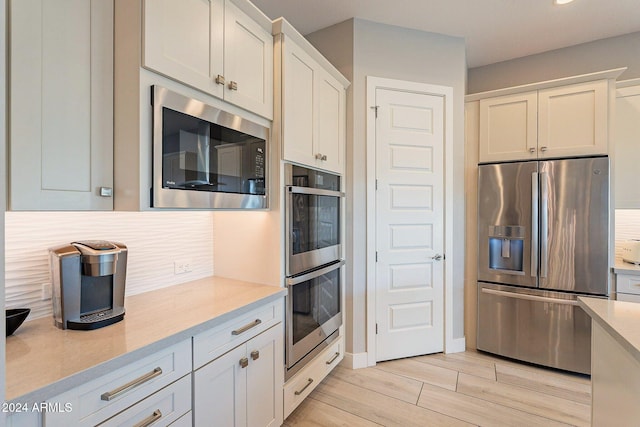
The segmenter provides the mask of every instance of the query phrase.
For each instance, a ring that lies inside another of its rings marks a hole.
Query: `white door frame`
[[[453,92],[452,87],[367,76],[366,80],[367,90],[366,104],[367,108],[366,117],[366,164],[367,212],[366,219],[367,241],[366,267],[367,275],[366,286],[367,308],[366,322],[367,328],[367,358],[368,366],[374,366],[376,362],[376,265],[375,258],[376,247],[375,243],[377,214],[376,209],[376,156],[376,142],[375,97],[377,89],[385,89],[418,93],[444,97],[444,198],[444,252],[446,256],[444,268],[444,353],[456,351],[453,335],[453,251],[458,249],[458,245],[463,246],[462,241],[454,245],[453,236]]]

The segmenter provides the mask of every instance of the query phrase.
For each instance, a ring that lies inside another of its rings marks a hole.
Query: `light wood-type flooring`
[[[590,422],[590,381],[588,376],[576,375],[528,365],[469,350],[463,353],[429,355],[378,363],[375,367],[353,370],[338,366],[284,422],[286,427],[309,426],[418,426],[422,427],[431,426],[588,426]]]

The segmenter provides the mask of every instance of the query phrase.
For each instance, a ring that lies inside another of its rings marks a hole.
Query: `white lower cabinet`
[[[42,414],[37,411],[29,411],[25,412],[13,412],[6,414],[5,425],[7,427],[42,427]],[[2,420],[2,414],[0,414],[0,425]]]
[[[283,423],[282,402],[283,364],[283,340],[284,332],[281,322],[267,330],[249,339],[228,352],[196,370],[193,377],[194,383],[194,425],[199,426],[210,425],[215,419],[215,425],[226,426],[247,426],[254,427],[279,426]],[[200,351],[194,347],[194,354]]]
[[[101,427],[151,426],[158,427],[171,425],[185,414],[191,410],[191,375],[186,376],[166,387],[99,425]]]
[[[156,422],[155,426],[166,425],[170,422],[177,419],[190,409],[191,395],[191,378],[192,364],[191,339],[181,342],[86,383],[48,400],[47,407],[60,409],[55,411],[48,411],[43,415],[46,427],[63,427],[74,426],[78,427],[102,425],[108,426],[121,425],[131,425],[144,420],[151,422],[151,416]],[[160,414],[154,414],[158,408]]]
[[[337,340],[316,357],[290,379],[287,382],[284,387],[284,418],[288,417],[295,409],[335,367],[341,362],[344,357],[344,337],[340,336]]]
[[[615,275],[616,283],[616,299],[620,301],[636,302],[640,302],[640,276],[632,274],[622,274],[618,273]]]

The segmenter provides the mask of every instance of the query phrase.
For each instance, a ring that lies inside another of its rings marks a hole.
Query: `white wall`
[[[463,39],[381,24],[358,19],[353,19],[306,36],[352,83],[348,91],[347,106],[347,191],[348,195],[347,218],[347,323],[346,328],[347,352],[356,354],[366,352],[366,247],[366,192],[366,77],[371,76],[454,87],[454,137],[454,212],[446,219],[454,222],[454,239],[459,242],[464,241],[464,101],[466,69],[465,45]],[[447,262],[454,263],[454,338],[462,338],[464,334],[463,280],[464,264],[464,252],[447,253]]]
[[[624,241],[630,239],[640,240],[640,209],[616,209],[615,214],[615,246],[616,258],[620,258],[622,257],[620,244]]]
[[[498,63],[468,70],[467,93],[474,93],[582,74],[623,67],[629,67],[617,80],[625,80],[640,77],[640,32],[604,39]]]
[[[29,320],[52,315],[52,300],[43,301],[41,297],[42,284],[51,282],[48,248],[79,240],[100,239],[117,241],[126,244],[128,248],[126,295],[132,295],[213,275],[213,214],[209,212],[5,212],[5,303],[7,308],[28,307],[32,309]],[[174,275],[174,261],[181,261],[188,258],[192,266],[192,272],[178,275]]]

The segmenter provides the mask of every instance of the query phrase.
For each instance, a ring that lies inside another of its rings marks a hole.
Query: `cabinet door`
[[[282,107],[283,113],[282,125],[283,139],[283,155],[285,160],[313,166],[315,165],[314,144],[317,138],[317,129],[314,114],[316,99],[316,87],[315,83],[318,71],[318,65],[307,53],[289,40],[285,40],[283,50],[283,62],[282,81],[283,103]]]
[[[216,425],[225,426],[246,426],[246,388],[247,368],[240,365],[240,360],[246,357],[246,345],[242,345],[197,370],[194,375],[194,425],[199,426],[211,425],[213,419]]]
[[[14,210],[112,210],[112,197],[100,197],[100,187],[112,188],[113,176],[113,1],[95,0],[65,0],[54,2],[43,0],[12,1],[11,13],[10,148],[10,208]]]
[[[225,4],[224,64],[225,71],[226,87],[224,96],[225,100],[269,119],[273,119],[273,38],[271,34],[237,8],[234,4],[227,0]]]
[[[339,173],[342,173],[344,165],[345,131],[345,124],[346,120],[345,109],[345,90],[341,84],[325,71],[320,71],[318,81],[318,103],[317,108],[318,112],[317,121],[318,130],[317,147],[316,152],[321,154],[320,159],[316,159],[316,164],[318,167]]]
[[[223,98],[224,85],[216,83],[216,76],[224,75],[223,64],[224,9],[224,0],[144,0],[144,47],[143,66],[213,95]]]
[[[598,81],[540,90],[538,100],[539,117],[538,126],[538,142],[539,158],[607,154],[608,128],[608,84],[606,80]]]
[[[537,157],[536,149],[537,137],[537,91],[484,99],[480,100],[480,111],[479,162],[486,162],[533,159]]]
[[[640,132],[640,85],[618,89],[615,112],[615,142],[614,146],[615,154],[615,208],[636,209],[640,208],[640,188],[637,184],[637,169],[640,162],[640,151],[638,147]]]
[[[281,323],[247,342],[247,350],[249,361],[249,365],[247,369],[247,427],[276,427],[281,425],[283,421],[283,380],[284,376],[283,367],[283,337],[284,333]]]

